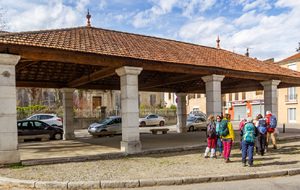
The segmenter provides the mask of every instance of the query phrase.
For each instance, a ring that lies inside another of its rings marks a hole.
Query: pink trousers
[[[232,140],[231,140],[228,142],[226,142],[227,138],[226,140],[224,139],[223,138],[223,143],[224,147],[223,154],[224,158],[227,159],[229,158],[232,144]]]

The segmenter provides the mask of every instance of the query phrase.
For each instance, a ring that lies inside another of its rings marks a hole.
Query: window
[[[201,98],[201,94],[197,94],[197,98]]]
[[[296,87],[290,87],[292,88],[288,88],[288,102],[295,102],[296,100]]]
[[[229,101],[232,101],[232,93],[230,93],[229,96]]]
[[[171,100],[171,93],[169,93],[169,100]]]
[[[116,108],[121,109],[121,94],[119,92],[115,92],[115,107],[118,107]]]
[[[246,100],[246,92],[242,92],[242,99],[245,100]]]
[[[44,105],[48,106],[49,107],[53,105],[54,105],[54,98],[55,100],[54,93],[53,92],[46,90],[48,91],[44,92]]]
[[[235,93],[235,100],[239,100],[239,94],[237,93]]]
[[[295,123],[296,121],[296,108],[288,108],[288,117],[289,123]]]
[[[294,70],[296,71],[297,69],[297,64],[295,63],[291,64],[289,64],[288,67],[289,69]]]

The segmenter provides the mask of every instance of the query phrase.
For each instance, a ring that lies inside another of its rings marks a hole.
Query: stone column
[[[138,76],[143,69],[139,67],[134,67],[124,66],[124,67],[116,69],[116,73],[120,76],[121,95],[122,119],[122,135],[121,150],[129,154],[141,152],[141,145],[139,131],[139,119],[138,96]]]
[[[0,54],[0,106],[0,165],[5,164],[20,163],[20,154],[18,148],[18,139],[17,122],[16,99],[16,85],[15,80],[16,82],[15,71],[15,66],[20,59],[20,55]]]
[[[185,133],[187,132],[186,121],[187,117],[186,108],[186,99],[187,93],[176,93],[178,103],[177,104],[177,133]]]
[[[221,90],[221,82],[224,78],[226,76],[222,75],[216,75],[215,74],[211,75],[202,77],[202,79],[206,84],[206,111],[207,119],[210,115],[214,115],[216,118],[216,115],[221,115],[222,110],[221,101],[222,103]]]
[[[269,81],[265,81],[261,82],[261,84],[264,88],[264,111],[271,111],[273,116],[274,115],[277,119],[278,117],[278,97],[277,86],[279,85],[280,81],[281,80],[271,80]],[[264,115],[266,114],[265,112]]]
[[[74,126],[74,117],[73,98],[73,92],[76,90],[73,88],[62,88],[61,90],[63,93],[63,128],[64,132],[63,136],[63,140],[73,140],[75,139]]]

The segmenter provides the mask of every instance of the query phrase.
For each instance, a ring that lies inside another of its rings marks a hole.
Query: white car
[[[164,126],[165,120],[165,118],[154,114],[151,114],[149,115],[144,118],[140,118],[139,120],[139,124],[142,128],[143,127],[147,125],[157,125]]]
[[[122,133],[122,117],[120,116],[111,116],[101,123],[96,122],[96,123],[91,124],[88,129],[88,133],[91,135],[98,135],[96,134],[100,132],[111,131],[116,131],[118,135]]]
[[[27,120],[39,120],[44,122],[51,126],[56,127],[62,127],[62,122],[61,118],[58,117],[54,114],[36,114],[34,115],[33,115],[27,118]]]

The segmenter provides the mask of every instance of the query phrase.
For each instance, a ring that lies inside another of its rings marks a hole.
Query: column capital
[[[0,53],[0,65],[16,65],[19,61],[21,57],[20,55],[4,54]]]
[[[212,74],[214,75],[210,75],[202,77],[202,80],[205,82],[209,82],[214,81],[219,82],[223,81],[223,80],[225,76],[224,75],[220,75]]]
[[[119,76],[130,75],[139,75],[140,73],[143,69],[144,68],[138,67],[125,66],[120,68],[119,68],[115,70],[116,72]]]
[[[188,93],[178,92],[180,93],[176,93],[175,92],[176,96],[184,97],[188,95]]]
[[[64,93],[73,92],[77,89],[75,88],[61,88],[60,90]]]
[[[264,81],[260,82],[262,86],[269,86],[273,85],[278,86],[281,81],[279,80],[270,80],[268,81]]]

